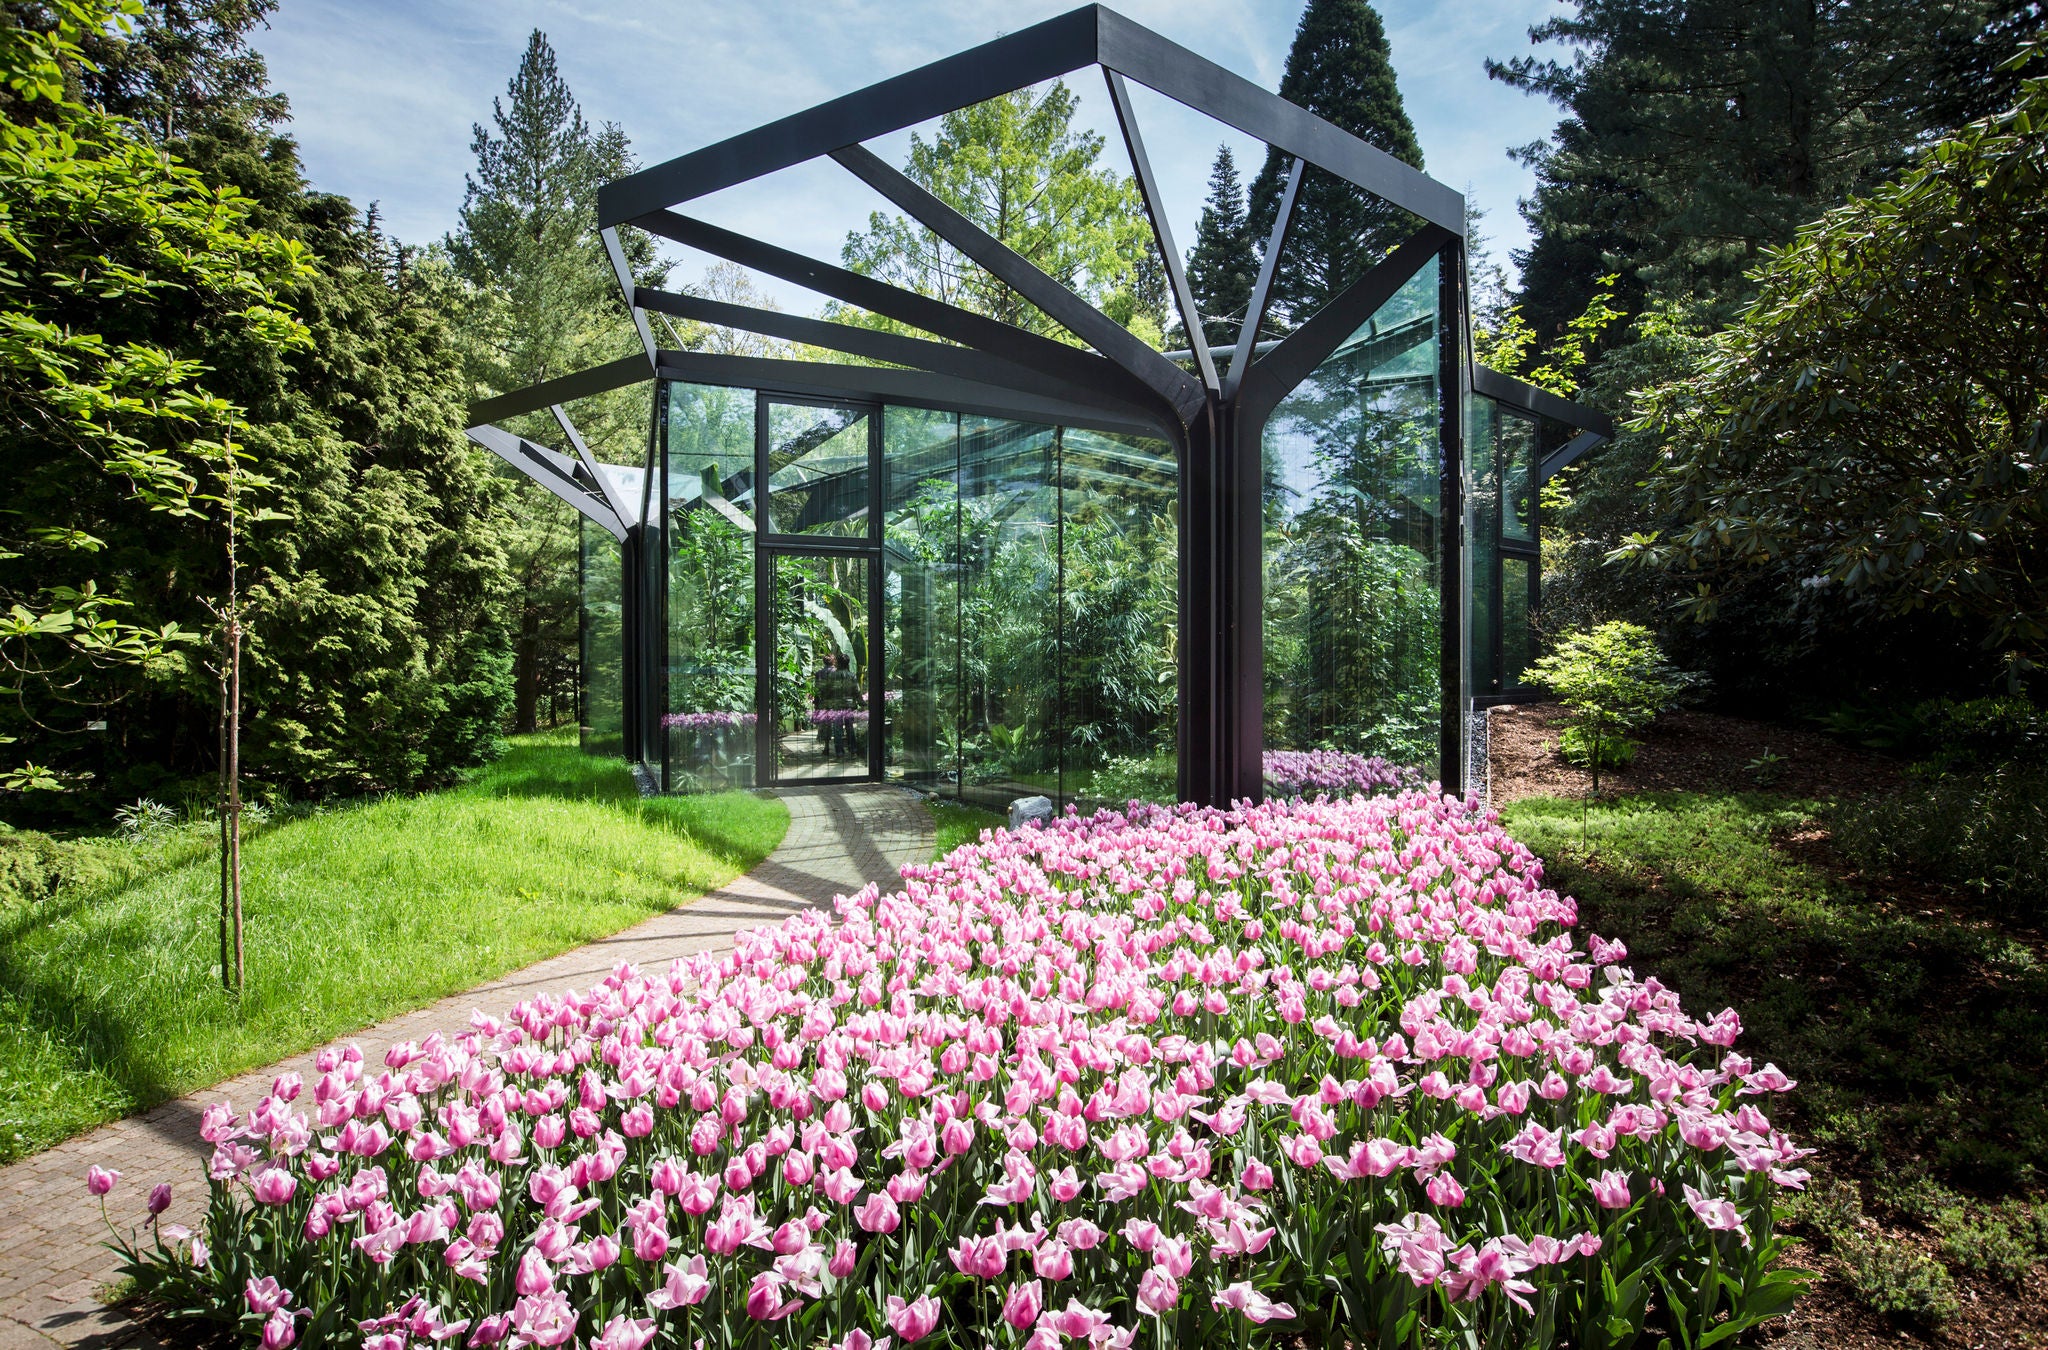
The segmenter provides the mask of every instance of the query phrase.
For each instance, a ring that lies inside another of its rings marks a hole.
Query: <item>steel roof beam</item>
[[[1425,225],[1250,367],[1240,398],[1241,414],[1248,424],[1261,423],[1278,401],[1307,378],[1456,236],[1436,225]]]
[[[1187,421],[1204,405],[1204,389],[1186,372],[1009,247],[862,146],[854,145],[832,151],[832,158],[1062,326],[1149,387]]]
[[[1093,391],[1084,391],[1023,366],[972,348],[682,294],[643,288],[635,293],[635,303],[646,309],[686,319],[784,339],[912,369],[920,369],[1000,387],[1015,388],[1098,407],[1125,417],[1144,419],[1150,415],[1149,408],[1107,400]]]
[[[1155,409],[1158,417],[1173,418],[1177,411],[1146,384],[1105,357],[871,278],[669,211],[659,211],[634,223],[664,237],[984,352],[1092,393],[1100,402]]]
[[[1182,261],[1167,219],[1161,194],[1140,131],[1125,82],[1116,71],[1104,69],[1104,75],[1146,210],[1153,226],[1154,237],[1204,388],[1220,393],[1220,383]]]

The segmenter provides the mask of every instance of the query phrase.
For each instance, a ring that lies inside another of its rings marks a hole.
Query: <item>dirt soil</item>
[[[1660,717],[1644,737],[1634,761],[1628,768],[1601,772],[1601,795],[1654,791],[1750,791],[1766,788],[1795,797],[1821,799],[1880,791],[1899,780],[1902,771],[1896,762],[1842,745],[1820,734],[1705,713],[1671,712]],[[1532,796],[1576,798],[1588,793],[1588,774],[1564,761],[1557,746],[1564,713],[1555,703],[1499,706],[1489,716],[1490,801],[1496,805]],[[1768,753],[1783,758],[1774,770],[1748,767]]]
[[[1602,772],[1602,796],[1654,791],[1773,791],[1793,798],[1823,800],[1881,792],[1903,780],[1902,765],[1893,760],[1840,744],[1815,733],[1706,713],[1666,713],[1651,727],[1629,769]],[[2048,1268],[2037,1265],[2020,1289],[1954,1271],[1961,1304],[1958,1315],[1934,1329],[1877,1314],[1857,1301],[1829,1255],[1805,1243],[1792,1245],[1786,1263],[1821,1276],[1789,1315],[1761,1329],[1752,1341],[1779,1350],[2048,1350]],[[1552,703],[1495,707],[1489,725],[1489,786],[1492,805],[1538,796],[1573,798],[1587,795],[1586,772],[1565,762],[1557,746],[1564,711]],[[1932,906],[1942,899],[1900,878],[1864,878],[1850,874],[1844,880],[1878,885],[1917,906]],[[1933,1250],[1927,1235],[1904,1225],[1887,1228],[1889,1235]],[[1765,783],[1752,764],[1768,751],[1785,759]],[[1814,846],[1840,871],[1847,872],[1821,839]]]

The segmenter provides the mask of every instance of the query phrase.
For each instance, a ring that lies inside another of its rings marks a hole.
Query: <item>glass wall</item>
[[[620,546],[610,533],[579,514],[580,638],[579,666],[580,742],[584,752],[612,756],[624,756],[622,664],[623,658],[623,620]]]
[[[1442,710],[1442,550],[1446,534],[1440,498],[1442,450],[1439,420],[1438,265],[1432,260],[1274,409],[1264,429],[1264,671],[1266,751],[1335,751],[1374,757],[1437,776]]]
[[[666,558],[667,562],[666,702],[661,719],[670,791],[754,785],[756,701],[753,487],[756,398],[752,391],[671,382],[668,391]]]
[[[882,413],[885,500],[883,548],[885,776],[932,791],[957,794],[963,720],[960,714],[959,414],[891,406]]]
[[[1176,800],[1178,536],[1177,528],[1178,465],[1169,448],[1159,441],[1069,429],[1063,436],[1060,472],[1063,527],[1059,615],[1064,791],[1076,800],[1120,805],[1133,798]]]
[[[1031,794],[1084,803],[1175,797],[1177,535],[1178,462],[1163,442],[892,405],[882,411],[883,538],[880,552],[885,777],[994,807]]]
[[[1468,483],[1472,528],[1467,577],[1468,655],[1472,694],[1481,699],[1513,696],[1526,689],[1519,677],[1535,654],[1532,626],[1538,581],[1537,508],[1538,423],[1535,419],[1501,406],[1489,397],[1472,397],[1467,436]]]

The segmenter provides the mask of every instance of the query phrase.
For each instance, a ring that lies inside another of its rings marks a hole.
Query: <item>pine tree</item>
[[[1649,294],[1717,303],[1716,318],[1730,317],[1750,291],[1744,274],[1819,213],[1897,173],[1913,148],[1960,116],[1978,116],[1985,92],[1961,75],[2018,40],[1995,20],[2019,22],[2039,7],[2006,0],[1964,0],[1932,6],[1857,0],[1827,6],[1771,0],[1575,0],[1574,12],[1531,29],[1533,42],[1563,44],[1569,59],[1527,57],[1487,63],[1491,77],[1556,102],[1565,114],[1552,137],[1516,153],[1535,169],[1539,184],[1527,210],[1535,239],[1522,262],[1524,311],[1545,338],[1583,309],[1596,277],[1620,270],[1622,303],[1634,313]]]
[[[1232,150],[1226,145],[1219,148],[1209,179],[1209,191],[1187,259],[1187,280],[1207,341],[1215,347],[1235,344],[1256,278],[1258,259],[1245,210],[1244,196]]]
[[[201,363],[206,389],[241,408],[251,469],[273,482],[260,501],[287,519],[255,525],[237,551],[250,620],[244,644],[243,768],[258,781],[299,795],[411,789],[445,780],[493,755],[510,694],[510,664],[499,609],[505,589],[495,482],[461,434],[465,384],[450,330],[446,266],[409,266],[398,284],[388,246],[346,199],[308,189],[293,142],[274,125],[281,104],[246,36],[263,7],[230,1],[184,5],[158,0],[126,41],[101,31],[88,90],[129,111],[178,107],[175,136],[159,142],[148,124],[125,124],[110,145],[161,166],[188,165],[205,194],[226,189],[219,227],[238,221],[289,243],[305,264],[277,298],[297,314],[312,340],[294,352],[267,351],[240,335],[263,311],[232,287],[64,288],[63,329],[159,347]],[[100,553],[48,552],[35,560],[38,585],[76,584],[94,576],[147,628],[199,621],[226,583],[218,529],[141,507],[76,455],[50,453],[46,442],[32,452],[0,454],[0,493],[28,527],[67,522],[120,546]],[[195,655],[89,674],[63,695],[111,724],[102,738],[45,738],[61,767],[92,772],[102,803],[154,792],[213,769],[215,691]],[[186,268],[216,256],[190,242],[159,250],[125,218],[112,232],[82,226],[90,213],[60,219],[50,242],[30,240],[41,266],[87,276],[81,260],[128,268],[146,250],[145,272],[182,256]],[[79,718],[33,698],[19,709],[30,724]],[[120,166],[104,151],[90,156],[94,174]],[[234,95],[188,101],[188,89],[234,91]],[[97,193],[95,212],[118,206],[115,194]],[[144,218],[175,224],[161,209]]]
[[[474,172],[468,176],[458,231],[445,242],[456,274],[469,287],[468,368],[477,395],[506,392],[632,353],[638,342],[596,229],[595,200],[600,185],[633,169],[628,139],[617,125],[589,126],[544,33],[536,28],[503,97],[493,100],[491,126],[473,126]],[[516,483],[506,544],[516,582],[514,729],[535,730],[544,693],[543,673],[576,641],[576,521],[567,508],[533,484]],[[636,442],[645,421],[645,390],[634,388],[582,403],[573,413],[592,446]],[[666,273],[645,236],[629,231],[624,241],[636,279],[658,285]],[[541,416],[527,419],[514,429],[552,441],[559,433]]]
[[[1281,96],[1407,163],[1421,169],[1424,157],[1399,92],[1382,19],[1368,0],[1309,0],[1296,32],[1279,90]],[[1275,273],[1274,302],[1287,324],[1299,324],[1362,275],[1415,227],[1406,214],[1312,165],[1305,172],[1283,257]],[[1274,149],[1250,188],[1248,214],[1255,240],[1269,236],[1289,170],[1289,156]]]

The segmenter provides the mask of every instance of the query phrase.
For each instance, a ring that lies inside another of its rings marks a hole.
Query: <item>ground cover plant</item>
[[[1577,897],[1586,923],[1628,941],[1635,958],[1692,995],[1739,1008],[1750,1052],[1778,1063],[1802,1084],[1784,1122],[1817,1146],[1816,1185],[1791,1212],[1830,1277],[1815,1295],[1851,1305],[1818,1343],[1846,1334],[1859,1304],[1923,1335],[1953,1323],[1957,1344],[2006,1343],[2047,1326],[2038,1273],[2048,1249],[2048,963],[2030,912],[1969,889],[1947,890],[1860,866],[1828,837],[1842,808],[1765,793],[1646,793],[1592,805],[1552,798],[1520,800],[1502,808],[1507,828],[1544,858],[1550,880]],[[1858,831],[1878,831],[1887,808],[1875,799],[1852,804]],[[1891,807],[1894,818],[1920,809],[1910,793]]]
[[[212,1195],[201,1231],[153,1227],[137,1237],[127,1271],[158,1308],[282,1346],[707,1345],[1157,1345],[1335,1340],[1381,1345],[1716,1343],[1784,1307],[1799,1283],[1774,1265],[1773,1208],[1801,1153],[1762,1111],[1789,1079],[1732,1048],[1741,1030],[1732,1012],[1696,1021],[1663,984],[1630,973],[1621,946],[1575,930],[1575,903],[1542,886],[1539,864],[1483,811],[1414,790],[1403,795],[1215,810],[1144,808],[995,834],[907,877],[901,892],[842,899],[836,919],[810,912],[654,974],[622,966],[603,982],[366,1059],[354,1049],[325,1053],[317,1083],[286,1075],[252,1111],[208,1110]]]
[[[35,1151],[81,1130],[245,1071],[625,927],[739,875],[774,848],[788,822],[781,804],[741,794],[642,801],[624,765],[583,756],[568,735],[516,738],[505,757],[464,788],[342,807],[258,828],[245,855],[251,981],[238,1002],[217,988],[217,842],[208,825],[144,830],[134,842],[91,841],[96,881],[0,910],[0,1012],[13,1031],[0,1039],[0,1161]]]

